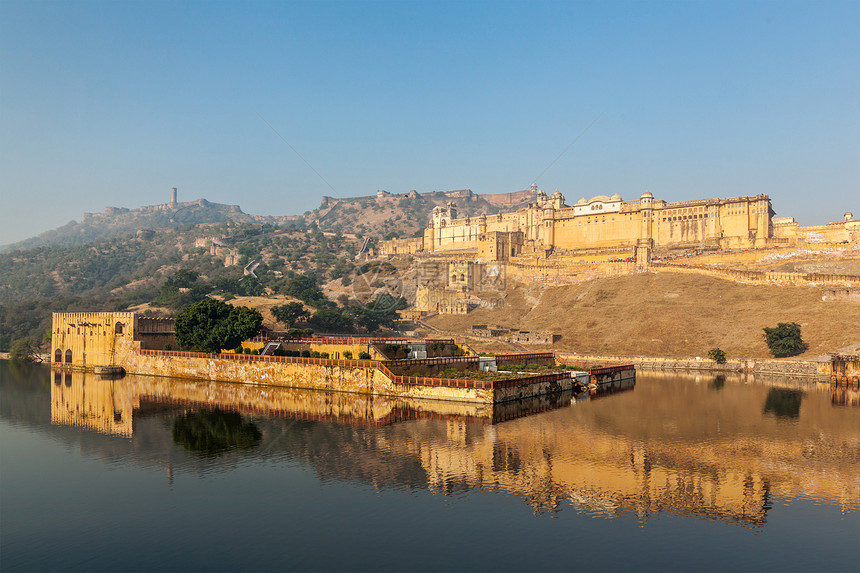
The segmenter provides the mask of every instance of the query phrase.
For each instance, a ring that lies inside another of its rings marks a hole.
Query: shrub
[[[363,352],[359,352],[358,357],[359,360],[369,360],[371,359],[371,355],[367,352],[361,351]]]
[[[310,358],[311,356],[311,352],[308,350],[302,350],[301,353],[301,357],[306,358]]]
[[[725,363],[726,359],[726,353],[722,349],[718,348],[714,348],[709,350],[707,354],[708,358],[718,363]]]
[[[780,323],[774,328],[764,327],[764,338],[772,354],[776,357],[792,356],[803,352],[808,346],[802,341],[800,324],[793,323]]]
[[[321,357],[319,352],[317,351],[311,351],[310,353],[310,357],[313,358],[319,358]]]
[[[321,352],[319,355],[320,358],[328,359],[330,356],[328,352]]]
[[[345,351],[344,354],[344,358],[348,360],[351,360],[353,357],[353,355],[351,351]]]
[[[251,349],[249,348],[243,348],[243,353],[245,354],[249,354],[251,353]]]

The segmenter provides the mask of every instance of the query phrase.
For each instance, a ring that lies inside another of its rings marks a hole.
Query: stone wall
[[[637,369],[657,371],[701,371],[718,373],[723,372],[738,372],[774,375],[812,377],[828,377],[832,374],[830,362],[787,359],[744,359],[728,360],[724,363],[718,363],[709,359],[631,356],[557,354],[563,360],[586,365],[596,365],[618,363],[633,363]]]

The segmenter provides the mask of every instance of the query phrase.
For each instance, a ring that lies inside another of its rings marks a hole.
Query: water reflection
[[[800,409],[801,402],[803,398],[803,392],[796,390],[789,390],[781,388],[771,388],[768,393],[763,410],[765,414],[769,413],[774,415],[778,418],[798,418]]]
[[[174,419],[172,427],[172,435],[174,442],[183,446],[187,450],[207,456],[212,456],[233,449],[251,449],[259,444],[262,434],[254,423],[243,420],[240,414],[233,412],[224,412],[216,408],[212,410],[202,410],[194,412],[185,412]]]
[[[371,484],[378,488],[426,489],[452,495],[478,490],[513,493],[526,501],[537,514],[554,514],[567,509],[603,519],[631,513],[645,524],[652,515],[670,513],[725,521],[755,528],[765,526],[775,497],[785,500],[804,497],[838,505],[845,512],[858,510],[860,495],[860,410],[843,406],[857,403],[856,392],[830,392],[829,385],[797,385],[729,377],[641,374],[636,384],[621,385],[587,396],[560,395],[498,406],[437,402],[412,402],[396,399],[257,386],[131,376],[121,380],[106,380],[75,371],[50,383],[51,422],[125,438],[130,444],[124,455],[115,436],[93,444],[91,448],[165,467],[168,474],[233,468],[241,459],[294,459],[315,470],[320,479]],[[184,461],[165,442],[190,453],[192,462]]]

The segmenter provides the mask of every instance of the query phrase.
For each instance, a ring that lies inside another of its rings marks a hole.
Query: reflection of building
[[[258,450],[269,455],[283,454],[309,465],[326,478],[334,477],[382,486],[403,484],[445,492],[477,488],[520,495],[538,512],[553,512],[569,508],[604,518],[631,512],[644,522],[652,515],[670,511],[761,528],[765,522],[773,502],[801,496],[842,506],[844,512],[860,510],[860,429],[855,408],[831,406],[830,393],[807,390],[792,423],[763,411],[771,386],[745,384],[742,391],[730,391],[731,380],[715,390],[706,381],[661,379],[606,398],[570,404],[570,395],[491,407],[458,403],[410,401],[346,394],[137,376],[111,382],[83,372],[61,372],[52,382],[51,421],[132,438],[145,414],[174,408],[179,412],[200,408],[230,410],[252,418],[264,434]],[[169,426],[149,423],[146,443],[171,443]],[[295,419],[322,423],[301,424],[301,431],[284,431]],[[647,416],[642,413],[642,404],[648,404]]]
[[[281,387],[261,386],[131,375],[119,380],[105,379],[91,373],[79,371],[54,371],[51,392],[51,419],[54,424],[80,427],[104,433],[129,437],[133,434],[135,416],[145,404],[166,404],[194,408],[214,408],[250,415],[263,415],[364,426],[383,426],[415,419],[454,420],[470,424],[494,424],[569,405],[571,393],[549,395],[503,404],[474,404],[455,402],[411,400],[335,392],[322,392]]]

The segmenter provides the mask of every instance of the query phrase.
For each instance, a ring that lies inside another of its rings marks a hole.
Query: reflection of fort
[[[569,395],[505,411],[472,404],[407,402],[375,397],[268,387],[131,376],[117,382],[74,371],[54,379],[51,395],[52,421],[130,437],[147,412],[174,405],[181,409],[228,407],[254,419],[263,436],[258,446],[242,455],[287,455],[313,467],[322,479],[356,481],[382,487],[417,487],[445,493],[474,489],[512,493],[524,497],[537,513],[572,509],[600,517],[634,513],[644,522],[653,514],[672,512],[760,527],[775,501],[803,497],[839,505],[846,511],[860,510],[860,427],[857,409],[837,404],[851,401],[812,387],[799,392],[762,385],[742,385],[730,380],[717,384],[674,376],[644,375],[634,390],[572,404]],[[169,432],[164,424],[147,424],[147,432]]]

